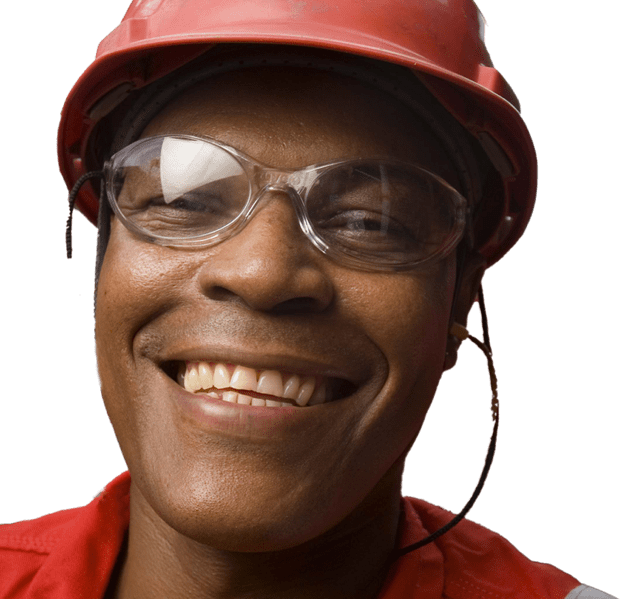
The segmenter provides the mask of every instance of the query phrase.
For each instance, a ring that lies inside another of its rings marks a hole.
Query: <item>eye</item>
[[[148,199],[143,206],[145,210],[153,209],[184,212],[196,212],[218,214],[228,209],[226,204],[219,195],[211,193],[209,194],[201,193],[196,190],[180,197],[168,202],[161,196]]]
[[[353,209],[334,213],[319,220],[313,219],[314,224],[322,233],[338,243],[350,245],[359,245],[375,251],[400,248],[404,245],[410,245],[415,237],[415,232],[384,213],[374,211]]]
[[[368,234],[375,234],[388,235],[393,234],[402,229],[399,223],[395,222],[386,215],[382,213],[365,210],[357,210],[353,209],[336,213],[332,216],[324,220],[319,224],[323,227],[338,228],[349,231]]]

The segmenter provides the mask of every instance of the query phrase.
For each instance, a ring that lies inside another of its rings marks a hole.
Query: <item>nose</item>
[[[199,279],[202,292],[212,300],[241,302],[253,310],[282,313],[317,312],[325,310],[332,303],[334,291],[332,281],[325,268],[326,259],[309,241],[300,228],[291,198],[286,191],[269,191],[262,198],[250,220],[240,232],[220,244],[202,264]]]

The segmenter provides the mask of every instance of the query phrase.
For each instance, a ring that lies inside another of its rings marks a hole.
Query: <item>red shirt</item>
[[[109,484],[102,493],[86,506],[51,514],[38,519],[0,526],[0,599],[102,599],[129,525],[129,473],[124,473]],[[465,520],[436,541],[399,559],[392,568],[378,599],[564,599],[570,591],[579,586],[579,581],[549,565],[531,562],[502,537],[472,522]],[[405,498],[403,502],[404,516],[401,520],[399,542],[401,547],[414,543],[440,527],[453,517],[451,513],[420,500]]]

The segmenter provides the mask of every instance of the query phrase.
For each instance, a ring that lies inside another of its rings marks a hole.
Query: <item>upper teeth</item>
[[[179,381],[187,391],[195,392],[202,391],[229,402],[251,405],[276,407],[286,405],[306,406],[325,402],[327,397],[325,380],[317,387],[317,378],[312,376],[304,377],[294,374],[283,374],[276,370],[268,370],[260,371],[244,366],[231,367],[223,363],[186,362],[184,372],[179,372]],[[276,398],[292,400],[288,402],[277,401]],[[255,393],[271,397],[254,397]],[[248,395],[237,391],[250,391]]]

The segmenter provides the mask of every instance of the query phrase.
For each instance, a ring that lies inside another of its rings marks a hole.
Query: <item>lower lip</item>
[[[197,394],[189,392],[175,385],[176,391],[173,396],[182,414],[194,421],[202,428],[244,438],[271,439],[280,437],[289,439],[301,430],[306,428],[309,421],[315,421],[325,412],[330,412],[333,407],[333,403],[307,407],[275,407],[249,406],[225,401],[213,398],[205,394]]]

